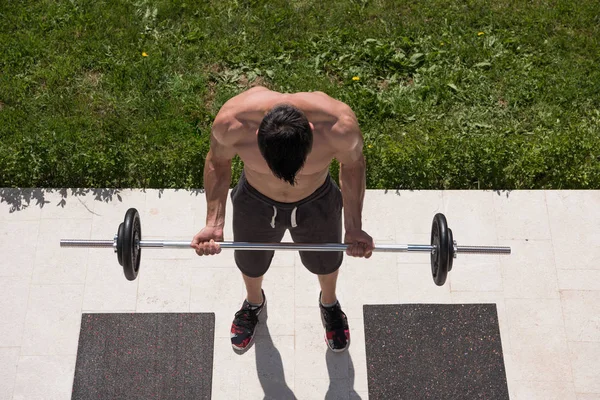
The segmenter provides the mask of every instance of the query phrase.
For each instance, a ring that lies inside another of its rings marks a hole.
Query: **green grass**
[[[323,91],[349,104],[357,114],[366,142],[368,187],[396,189],[535,189],[600,188],[600,3],[596,0],[472,1],[286,1],[282,0],[192,1],[174,0],[0,1],[0,187],[120,187],[183,188],[202,187],[202,173],[211,123],[220,107],[228,98],[258,83],[278,91]],[[238,175],[242,164],[236,159],[234,176]]]

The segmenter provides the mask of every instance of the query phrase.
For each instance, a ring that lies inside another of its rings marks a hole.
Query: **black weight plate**
[[[123,268],[126,278],[131,281],[136,279],[139,270],[141,255],[141,249],[138,248],[137,244],[141,239],[141,226],[139,214],[135,208],[130,208],[125,215],[123,231]]]
[[[452,269],[454,257],[454,243],[452,230],[448,227],[449,237],[448,246],[449,250],[448,265],[448,271],[451,271]]]
[[[431,245],[436,248],[435,254],[431,254],[431,265],[433,278],[436,285],[441,286],[445,283],[447,277],[449,252],[448,245],[449,236],[446,218],[443,214],[439,213],[434,216],[432,224],[431,239]]]
[[[122,255],[123,249],[123,224],[122,222],[119,226],[117,234],[117,255],[118,261],[121,266],[123,265],[123,259]]]

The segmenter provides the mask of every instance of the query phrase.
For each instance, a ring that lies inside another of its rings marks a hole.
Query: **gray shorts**
[[[233,231],[234,241],[263,242],[280,242],[288,228],[293,242],[314,243],[342,243],[342,195],[340,189],[329,175],[323,185],[306,198],[294,203],[285,203],[274,201],[259,192],[249,184],[242,172],[240,180],[231,193],[233,209]],[[259,277],[265,274],[271,263],[275,251],[259,250],[235,250],[234,255],[236,263],[241,272],[250,277]],[[344,252],[300,251],[301,262],[313,274],[328,274],[336,271],[341,265]]]

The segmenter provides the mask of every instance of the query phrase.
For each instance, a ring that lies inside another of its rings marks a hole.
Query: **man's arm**
[[[345,224],[345,229],[347,232],[362,231],[362,213],[366,184],[366,165],[363,153],[363,139],[356,118],[353,113],[346,113],[334,127],[333,132],[334,147],[336,152],[334,157],[340,162],[340,188],[342,192]]]
[[[227,196],[231,181],[231,162],[236,153],[234,148],[235,140],[235,133],[231,130],[233,123],[230,117],[225,115],[216,118],[211,130],[210,149],[206,157],[203,175],[207,205],[206,225],[212,227],[223,228],[225,221],[225,213]]]

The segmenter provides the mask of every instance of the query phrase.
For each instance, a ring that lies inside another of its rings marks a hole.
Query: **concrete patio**
[[[600,400],[600,191],[366,191],[362,226],[379,243],[429,243],[432,215],[443,211],[459,244],[512,246],[511,256],[458,255],[445,286],[437,287],[432,281],[427,254],[375,253],[370,260],[345,258],[338,284],[338,298],[349,319],[353,343],[347,353],[335,354],[326,351],[317,301],[319,290],[317,279],[304,268],[295,252],[277,252],[263,283],[268,302],[268,324],[261,323],[254,346],[241,356],[231,350],[228,328],[245,295],[243,282],[233,260],[233,251],[225,250],[218,256],[198,258],[192,250],[144,250],[139,279],[127,282],[112,249],[68,249],[59,247],[60,238],[112,239],[127,209],[134,206],[140,212],[143,238],[188,240],[203,227],[206,205],[203,191],[172,190],[32,189],[0,189],[0,246],[2,257],[0,272],[0,400],[70,399],[82,312],[214,312],[216,317],[212,399],[294,398],[301,399],[368,399],[368,391],[362,308],[364,304],[431,303],[494,303],[497,307],[510,399]],[[232,240],[230,202],[225,240]]]

